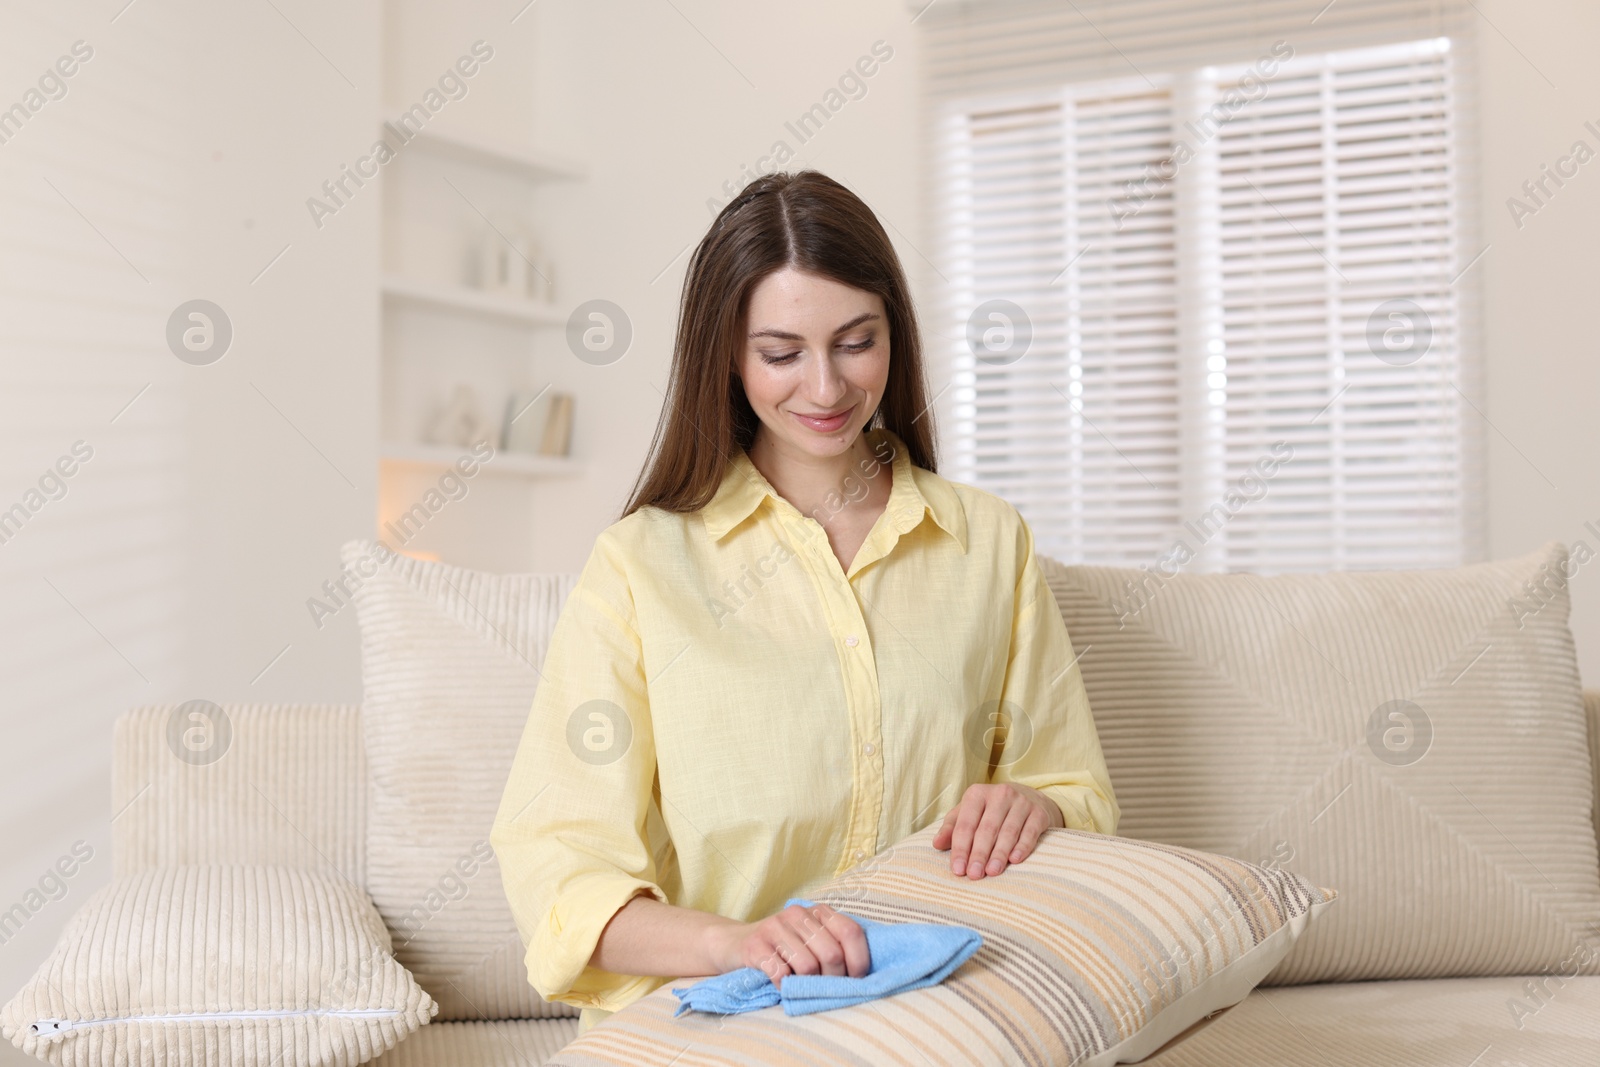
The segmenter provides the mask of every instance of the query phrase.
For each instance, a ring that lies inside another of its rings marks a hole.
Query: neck
[[[803,514],[823,521],[844,509],[870,504],[882,504],[889,497],[891,466],[874,453],[863,430],[847,450],[835,456],[818,456],[795,449],[765,433],[764,428],[759,427],[748,453],[752,463],[779,494]]]

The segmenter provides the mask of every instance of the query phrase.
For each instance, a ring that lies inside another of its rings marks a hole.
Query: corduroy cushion
[[[1261,861],[1269,857],[1314,882],[1340,888],[1340,907],[1307,935],[1265,984],[1541,973],[1581,959],[1580,973],[1600,974],[1600,880],[1591,810],[1593,779],[1573,640],[1567,624],[1566,549],[1554,543],[1524,557],[1449,570],[1276,576],[1186,575],[1040,561],[1072,637],[1122,812],[1118,833]]]
[[[441,1021],[571,1016],[577,1009],[544,1001],[529,984],[521,939],[502,888],[502,880],[488,838],[535,691],[550,632],[577,576],[497,575],[394,555],[373,542],[353,541],[342,547],[343,560],[362,580],[354,595],[360,628],[364,692],[361,718],[370,786],[367,814],[367,887],[393,936],[396,957],[439,1004]]]
[[[716,1067],[902,1063],[935,1067],[1043,1064],[1100,1067],[1144,1058],[1206,1016],[1243,999],[1335,896],[1287,872],[1199,852],[1075,830],[1046,830],[1032,856],[998,876],[971,882],[949,872],[949,853],[933,850],[931,825],[817,890],[811,899],[876,921],[956,923],[977,930],[985,940],[980,950],[941,984],[860,1005],[790,1018],[779,1005],[736,1016],[673,1015],[679,1001],[666,986],[611,1015],[549,1061],[549,1067]]]
[[[366,768],[357,706],[190,703],[135,707],[116,719],[113,749],[111,812],[115,871],[121,875],[152,867],[212,863],[333,868],[360,886],[365,883]],[[198,725],[208,746],[196,752],[185,749],[184,736]]]
[[[134,1063],[218,1067],[348,1067],[380,1054],[429,1021],[436,1005],[391,955],[388,934],[364,891],[340,875],[290,867],[252,866],[157,867],[116,877],[73,914],[55,949],[29,983],[0,1012],[3,1034],[25,1052],[55,1064],[73,1067]]]

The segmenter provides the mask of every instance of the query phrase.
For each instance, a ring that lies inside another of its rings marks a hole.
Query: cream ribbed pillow
[[[1593,937],[1600,926],[1600,879],[1591,809],[1593,782],[1565,577],[1567,551],[1556,543],[1521,558],[1444,570],[1275,576],[1187,575],[1040,561],[1071,636],[1121,810],[1118,833],[1277,864],[1340,892],[1341,905],[1303,939],[1266,984],[1542,973],[1600,973]]]
[[[437,1006],[390,954],[389,936],[364,891],[340,875],[292,867],[186,866],[153,868],[115,878],[74,913],[54,950],[28,984],[0,1011],[0,1031],[20,1049],[48,1062],[73,1067],[132,1063],[229,1067],[349,1067],[377,1056],[429,1021]]]
[[[439,1004],[441,1021],[569,1016],[577,1009],[545,1002],[529,984],[523,943],[507,901],[488,837],[531,706],[549,636],[576,576],[498,575],[395,555],[373,542],[353,541],[343,547],[344,561],[363,576],[355,597],[361,636],[364,695],[361,719],[370,785],[367,819],[367,888],[393,936],[396,957]]]

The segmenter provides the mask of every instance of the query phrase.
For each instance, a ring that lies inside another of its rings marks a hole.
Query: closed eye
[[[791,352],[775,355],[762,353],[762,360],[769,365],[784,365],[798,357],[802,353],[796,352]],[[846,352],[857,353],[869,350],[876,346],[876,337],[870,337],[863,341],[853,344],[842,344],[838,347]]]

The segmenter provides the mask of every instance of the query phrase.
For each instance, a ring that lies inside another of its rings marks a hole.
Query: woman
[[[779,907],[942,817],[931,847],[949,851],[952,877],[989,878],[1026,859],[1048,826],[1114,833],[1118,811],[1068,634],[1035,560],[1030,529],[1003,499],[938,477],[917,325],[903,272],[882,226],[860,199],[821,173],[761,177],[723,209],[687,267],[669,392],[647,466],[620,521],[602,532],[554,628],[531,713],[491,837],[525,945],[530,981],[545,998],[582,1007],[581,1030],[673,979],[759,966],[778,984],[787,973],[862,976],[871,965],[859,925],[827,907]]]

